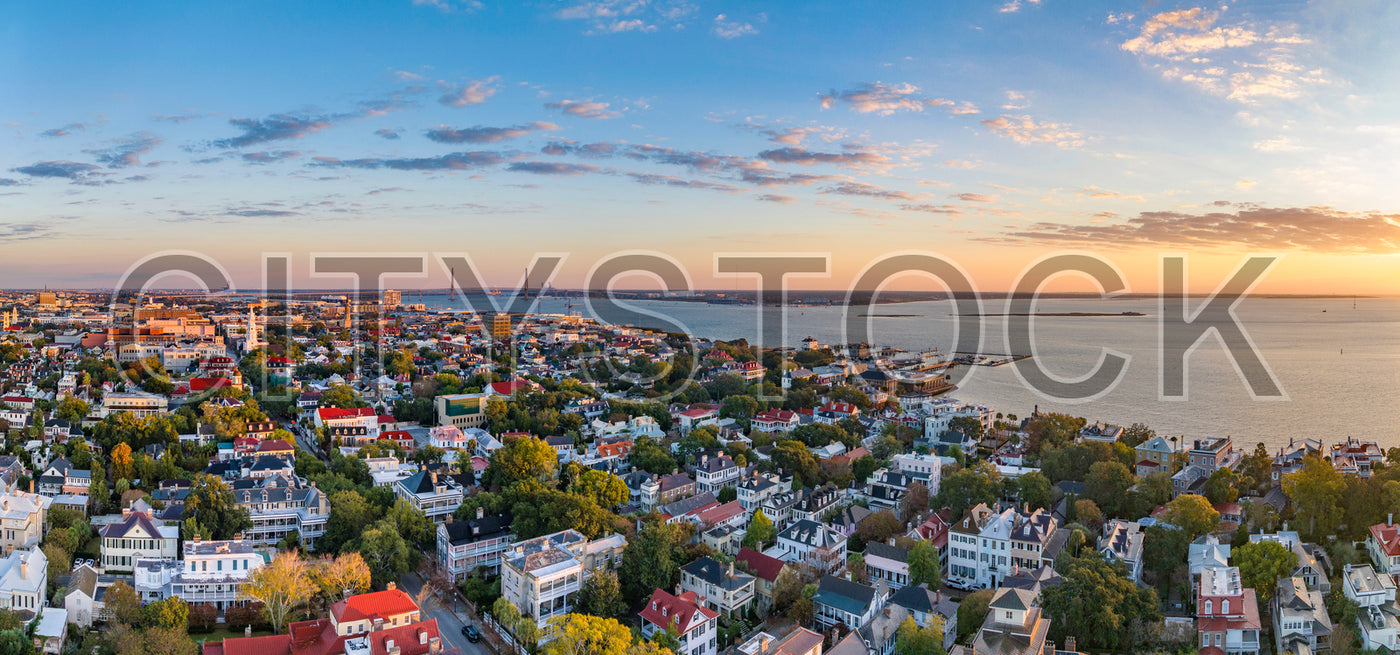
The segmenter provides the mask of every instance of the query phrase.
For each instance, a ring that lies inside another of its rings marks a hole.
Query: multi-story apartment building
[[[929,490],[931,496],[936,495],[940,488],[943,460],[940,456],[931,454],[909,453],[903,453],[893,457],[891,464],[895,470],[908,476],[914,481],[921,483]]]
[[[1240,572],[1237,567],[1203,569],[1200,576],[1196,607],[1199,650],[1203,652],[1214,652],[1229,655],[1258,655],[1260,648],[1259,634],[1261,625],[1255,590],[1243,588]]]
[[[43,536],[48,510],[53,502],[53,498],[37,494],[15,491],[0,495],[0,545],[5,555],[17,549],[30,549],[38,546]]]
[[[644,481],[640,486],[640,501],[643,509],[647,511],[697,493],[697,483],[687,475],[674,471],[670,476],[659,476],[653,475],[649,481]]]
[[[844,570],[846,565],[847,539],[828,525],[805,519],[796,521],[779,533],[777,540],[778,557],[796,566],[809,568],[818,575],[829,574],[835,575]]]
[[[694,592],[702,603],[711,609],[731,617],[737,612],[741,612],[754,602],[756,597],[756,581],[754,576],[736,570],[732,561],[727,566],[709,557],[702,557],[681,567],[681,587],[683,591]]]
[[[715,655],[717,651],[717,623],[718,613],[704,606],[693,592],[685,592],[677,596],[657,588],[639,614],[643,620],[642,625],[643,637],[650,639],[659,632],[673,632],[677,635],[679,648],[678,655]]]
[[[695,467],[696,488],[698,493],[711,492],[717,492],[726,487],[734,487],[738,485],[744,473],[744,469],[736,465],[732,458],[724,454],[716,456],[702,455],[700,463]]]
[[[129,412],[136,418],[143,418],[154,415],[166,413],[168,409],[168,400],[163,396],[142,392],[112,392],[104,395],[100,414],[104,417],[121,412]]]
[[[755,471],[751,476],[742,479],[737,486],[737,499],[745,510],[750,511],[762,505],[762,503],[773,495],[790,489],[791,477],[773,473],[763,473]]]
[[[804,490],[789,490],[774,493],[763,500],[760,506],[761,510],[773,524],[775,529],[781,531],[793,522],[793,508],[804,498]]]
[[[980,536],[982,527],[994,514],[993,510],[985,504],[979,504],[967,511],[963,517],[949,528],[948,565],[949,583],[959,587],[969,587],[978,585],[979,560],[981,559]]]
[[[1052,561],[1057,553],[1051,552],[1052,539],[1058,529],[1058,523],[1051,513],[1043,509],[1027,512],[1010,509],[995,510],[980,503],[949,529],[948,562],[950,580],[960,587],[996,588],[1004,578],[1021,569],[1035,569]]]
[[[438,560],[448,571],[456,582],[478,570],[487,575],[499,575],[502,555],[515,539],[511,529],[511,516],[504,514],[487,516],[479,507],[475,519],[455,521],[450,516],[437,527],[437,544]]]
[[[404,499],[421,511],[434,523],[443,523],[461,505],[466,493],[461,485],[449,475],[441,475],[436,471],[423,470],[407,478],[396,482],[394,488],[396,496]]]
[[[124,510],[120,521],[104,526],[100,529],[102,566],[108,571],[133,571],[137,560],[149,558],[173,560],[178,557],[179,527],[160,525],[154,520],[152,509],[141,500]]]
[[[487,401],[490,395],[482,393],[474,394],[440,395],[435,397],[434,401],[438,424],[443,426],[450,425],[464,430],[468,428],[478,428],[484,425],[486,421],[485,412]]]
[[[10,609],[16,611],[27,611],[37,615],[47,604],[48,560],[43,551],[38,548],[11,550],[4,558],[0,558],[0,609]]]
[[[1171,475],[1174,471],[1176,451],[1174,445],[1166,438],[1158,436],[1147,440],[1135,447],[1135,456],[1137,460],[1135,473],[1140,477],[1145,477],[1150,474],[1159,472]]]
[[[1346,565],[1342,576],[1343,590],[1346,597],[1356,603],[1359,609],[1357,620],[1362,648],[1367,651],[1386,652],[1400,651],[1400,621],[1395,614],[1396,584],[1389,575],[1379,574],[1369,565]]]
[[[252,571],[264,565],[265,561],[262,555],[255,550],[252,542],[241,539],[218,541],[203,541],[197,536],[183,544],[183,561],[152,559],[139,560],[135,568],[134,587],[143,601],[157,600],[173,596],[180,598],[191,604],[209,604],[221,611],[249,600],[243,589]]]
[[[615,569],[621,558],[621,552],[626,543],[622,535],[612,535],[591,541],[575,530],[568,530],[512,544],[502,555],[502,594],[524,615],[534,619],[542,634],[541,641],[548,641],[550,619],[569,613],[584,580],[597,568]]]
[[[1143,563],[1144,534],[1138,522],[1112,519],[1104,527],[1102,537],[1098,540],[1097,549],[1106,559],[1121,561],[1126,565],[1129,579],[1140,583]]]
[[[1316,590],[1309,590],[1304,580],[1298,577],[1288,577],[1277,580],[1277,590],[1271,602],[1275,653],[1309,653],[1321,650],[1330,650],[1333,625],[1323,601],[1323,594]]]
[[[312,547],[325,532],[330,512],[330,504],[325,494],[315,486],[314,482],[306,483],[285,471],[262,479],[238,480],[231,485],[236,502],[249,512],[253,527],[244,532],[244,539],[261,546],[275,545],[293,531],[298,534],[302,543]]]
[[[826,514],[831,511],[836,509],[842,498],[842,492],[834,486],[829,486],[816,489],[803,489],[801,500],[791,507],[792,520],[801,521],[823,522]]]

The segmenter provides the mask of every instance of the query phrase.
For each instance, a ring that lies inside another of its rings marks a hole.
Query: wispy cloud
[[[1105,189],[1092,185],[1079,189],[1076,193],[1076,195],[1093,199],[1123,199],[1141,202],[1145,201],[1144,197],[1140,195],[1131,195]]]
[[[1326,69],[1300,63],[1301,47],[1313,43],[1292,26],[1283,24],[1263,26],[1243,21],[1228,23],[1222,20],[1227,11],[1225,7],[1214,11],[1195,7],[1158,13],[1145,21],[1139,34],[1121,44],[1121,49],[1136,54],[1153,65],[1165,78],[1189,83],[1205,91],[1245,104],[1255,104],[1266,98],[1298,99],[1314,88],[1336,83]]]
[[[1389,254],[1400,253],[1400,215],[1342,211],[1327,207],[1273,208],[1239,204],[1236,211],[1195,214],[1177,211],[1144,212],[1124,222],[1113,224],[1093,224],[1037,223],[1026,229],[1006,232],[986,240],[1002,242],[1037,244],[1093,245],[1115,247],[1158,247],[1248,248],[1269,251],[1305,250],[1324,253]]]
[[[177,124],[192,121],[202,117],[201,115],[186,113],[187,114],[169,115],[153,115],[152,119],[162,122],[176,123]]]
[[[758,154],[758,158],[778,163],[802,165],[831,164],[856,168],[883,165],[889,163],[890,159],[884,155],[870,150],[852,150],[838,153],[810,151],[801,147],[787,147],[762,151]]]
[[[412,0],[412,4],[416,6],[422,6],[435,8],[445,13],[464,12],[473,12],[481,10],[485,5],[478,0]]]
[[[622,116],[621,112],[609,109],[611,103],[606,103],[590,101],[563,100],[556,102],[551,102],[544,105],[546,109],[558,110],[573,116],[589,119],[613,119]]]
[[[668,175],[651,174],[647,173],[630,172],[625,175],[642,184],[665,186],[669,187],[680,188],[710,190],[732,193],[742,192],[743,188],[732,185],[717,183],[700,180],[686,179]]]
[[[162,143],[161,139],[147,132],[142,132],[130,137],[116,140],[113,145],[106,148],[84,150],[84,152],[95,156],[98,162],[112,168],[118,168],[141,165],[140,157]]]
[[[84,123],[71,123],[62,127],[49,129],[40,133],[41,136],[52,138],[67,136],[79,131],[84,131],[88,125]]]
[[[593,35],[632,32],[656,32],[662,25],[677,29],[683,29],[686,20],[696,13],[697,7],[687,0],[584,0],[557,10],[553,15],[560,20],[580,21],[588,26],[584,34]]]
[[[1019,12],[1022,7],[1022,0],[1010,0],[998,8],[998,13],[1014,13]],[[1031,5],[1039,5],[1042,0],[1025,0],[1025,3]]]
[[[587,164],[533,161],[511,163],[506,169],[510,171],[557,176],[571,176],[600,171],[599,167]]]
[[[781,204],[788,204],[793,202],[796,200],[794,197],[780,194],[764,194],[757,196],[757,199],[766,202]]]
[[[988,203],[997,201],[997,196],[968,192],[953,194],[953,197],[965,202],[973,202]]]
[[[1081,148],[1086,143],[1086,137],[1081,133],[1064,124],[1048,122],[1037,122],[1029,116],[1017,116],[1003,115],[998,118],[985,120],[981,122],[995,133],[1012,139],[1021,144],[1032,144],[1041,143],[1052,144],[1065,149]]]
[[[921,111],[927,107],[943,107],[951,114],[974,114],[979,112],[976,106],[967,102],[958,102],[941,98],[930,98],[924,95],[918,87],[911,84],[900,84],[888,85],[881,82],[865,83],[858,88],[839,92],[834,90],[818,96],[822,109],[832,108],[839,103],[848,104],[852,110],[861,113],[875,113],[881,115],[890,115],[900,111]]]
[[[55,161],[43,161],[32,164],[11,169],[14,172],[32,177],[45,178],[58,178],[67,179],[75,183],[93,183],[97,177],[101,175],[99,166],[87,163],[62,160]]]
[[[918,199],[917,195],[903,191],[889,189],[875,185],[859,182],[850,181],[825,187],[820,193],[874,198],[885,200],[893,200],[914,201]]]
[[[243,153],[242,159],[251,163],[258,164],[268,164],[295,158],[302,156],[302,152],[285,150],[283,151],[265,151],[249,153]]]
[[[496,127],[476,126],[468,128],[454,128],[443,126],[426,131],[426,137],[430,140],[441,143],[494,143],[519,138],[536,131],[559,130],[558,125],[546,122],[535,122],[511,127]]]
[[[752,23],[733,20],[724,14],[720,14],[715,17],[711,32],[717,37],[723,39],[733,39],[745,36],[757,35],[759,31]],[[765,14],[759,14],[760,22],[767,19]]]
[[[375,134],[387,140],[396,140],[400,138],[400,134],[403,130],[401,129],[381,128],[375,131]]]
[[[500,153],[481,151],[451,153],[436,157],[414,158],[365,158],[346,160],[330,157],[314,157],[314,165],[324,167],[339,168],[384,169],[414,171],[439,171],[468,170],[491,166],[507,161],[509,157]]]
[[[461,83],[443,83],[439,84],[444,94],[439,97],[439,103],[449,106],[461,108],[484,103],[498,92],[498,88],[491,86],[497,79],[493,77],[483,80],[478,80]]]

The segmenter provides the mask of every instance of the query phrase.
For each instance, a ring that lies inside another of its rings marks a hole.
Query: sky
[[[929,251],[955,261],[982,290],[1005,291],[1037,259],[1063,251],[1095,253],[1122,271],[1132,292],[1157,291],[1162,253],[1187,254],[1192,291],[1211,292],[1251,253],[1283,256],[1255,290],[1270,293],[1392,294],[1400,288],[1400,4],[1381,0],[1187,4],[1035,0],[976,2],[810,2],[387,0],[377,2],[25,3],[9,8],[0,38],[0,287],[103,287],[143,257],[174,248],[206,253],[230,271],[240,287],[259,287],[262,252],[291,252],[297,284],[331,288],[345,281],[310,278],[312,252],[466,254],[491,284],[513,285],[536,252],[568,253],[554,286],[579,286],[597,263],[620,251],[651,251],[678,260],[699,289],[753,285],[715,272],[716,253],[818,253],[830,255],[830,275],[791,280],[792,288],[843,289],[864,267],[893,252]],[[939,288],[912,274],[891,281],[890,288]],[[396,286],[443,286],[447,272],[432,267],[430,277]],[[1094,290],[1086,280],[1066,275],[1053,290]]]

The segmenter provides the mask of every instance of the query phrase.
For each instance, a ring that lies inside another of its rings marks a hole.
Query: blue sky
[[[201,249],[217,257],[245,284],[256,284],[259,252],[309,253],[342,250],[469,252],[491,279],[504,284],[535,251],[572,252],[558,283],[577,283],[593,261],[618,248],[656,250],[681,259],[701,286],[710,282],[715,251],[832,252],[833,276],[804,285],[836,288],[883,251],[912,248],[943,251],[967,268],[984,288],[1005,289],[1028,261],[1066,247],[1102,253],[1125,270],[1137,291],[1154,289],[1157,252],[1191,252],[1207,288],[1248,252],[1286,253],[1265,289],[1310,292],[1386,292],[1399,269],[1400,141],[1396,93],[1400,9],[1388,2],[1107,3],[1048,0],[975,3],[726,3],[661,1],[522,3],[405,0],[373,3],[146,3],[130,8],[101,3],[36,3],[13,8],[0,33],[0,218],[0,286],[107,284],[140,256],[166,248]]]

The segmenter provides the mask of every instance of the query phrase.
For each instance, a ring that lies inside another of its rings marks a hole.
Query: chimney
[[[733,562],[730,562],[729,565],[727,577],[732,580],[735,576],[735,566]]]
[[[769,648],[770,641],[770,637],[765,632],[760,640],[760,644],[759,655],[762,655],[768,652]]]
[[[387,585],[386,589],[390,591],[396,590],[396,583],[391,581],[387,583]]]
[[[1393,513],[1388,513],[1387,518],[1387,526],[1393,526]]]
[[[476,516],[479,521],[484,518],[484,507],[477,507]]]
[[[245,626],[245,635],[244,633],[245,638],[251,638],[252,636],[252,632],[251,625],[247,626]]]
[[[197,533],[193,535],[193,542],[196,543],[200,543],[202,539],[202,538],[201,534]]]
[[[1072,652],[1077,652],[1077,641],[1075,637],[1071,635],[1066,637],[1065,644],[1065,650]]]

